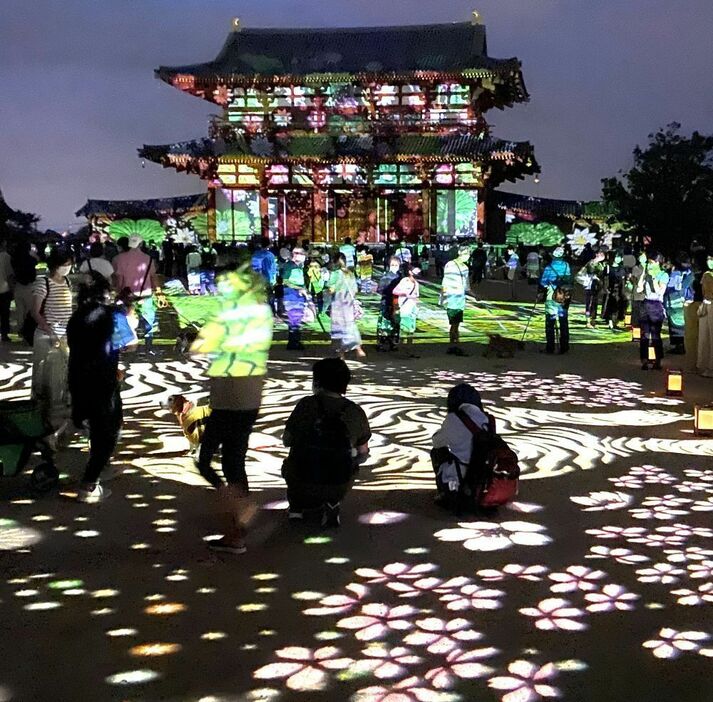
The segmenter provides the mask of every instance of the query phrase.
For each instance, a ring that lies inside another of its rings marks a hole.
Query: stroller
[[[37,402],[33,400],[0,401],[0,476],[16,476],[25,468],[30,457],[34,451],[39,451],[44,461],[34,469],[29,484],[34,492],[44,493],[52,489],[59,483],[59,473],[54,462],[54,451],[49,440],[53,433],[51,428],[47,426],[43,419]]]

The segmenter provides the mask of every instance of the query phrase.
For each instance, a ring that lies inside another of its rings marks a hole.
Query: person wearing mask
[[[357,323],[360,309],[356,298],[357,290],[357,284],[355,276],[352,270],[348,268],[344,255],[340,253],[336,257],[333,270],[328,283],[329,291],[331,295],[331,335],[332,341],[339,356],[343,359],[346,353],[354,351],[358,359],[367,356],[362,348],[362,342]]]
[[[139,322],[144,331],[145,346],[147,353],[152,354],[153,339],[157,329],[156,309],[153,297],[154,292],[160,293],[161,291],[153,259],[141,250],[142,237],[135,235],[128,239],[128,250],[117,255],[113,261],[115,290],[123,297],[131,293],[136,301],[136,312],[139,318]]]
[[[13,291],[14,275],[11,257],[7,250],[7,242],[4,240],[0,240],[0,341],[9,342],[10,324],[10,314],[11,304],[13,297]]]
[[[663,356],[663,344],[661,333],[665,315],[663,302],[669,279],[668,274],[661,268],[657,252],[649,251],[647,255],[647,261],[642,275],[638,282],[637,289],[644,297],[640,313],[641,336],[640,345],[640,357],[643,370],[654,369],[659,371],[662,367],[661,363]],[[655,358],[651,362],[649,358],[650,348],[654,349]]]
[[[388,262],[388,267],[380,279],[376,290],[381,296],[379,317],[377,323],[377,351],[395,351],[399,338],[399,332],[398,321],[395,314],[394,290],[401,277],[400,272],[401,266],[398,258],[392,257]]]
[[[32,304],[30,312],[36,324],[33,340],[33,361],[31,395],[38,403],[41,414],[47,425],[52,428],[55,441],[64,433],[68,420],[67,371],[68,351],[66,335],[67,324],[71,316],[73,303],[72,292],[68,276],[71,270],[71,257],[66,251],[56,248],[51,250],[47,260],[48,272],[46,277],[37,278],[33,287]]]
[[[627,300],[625,292],[626,275],[621,254],[617,252],[610,252],[604,271],[605,291],[602,306],[602,316],[611,331],[619,330],[619,324],[624,321],[627,309]]]
[[[100,476],[114,453],[123,419],[119,375],[119,351],[136,342],[125,313],[110,303],[110,284],[108,279],[97,270],[88,274],[88,281],[81,285],[78,294],[78,307],[69,320],[67,327],[67,339],[69,351],[68,372],[68,384],[71,397],[73,422],[78,428],[86,424],[89,430],[89,456],[78,494],[78,501],[97,504],[111,493],[100,484]],[[125,339],[122,344],[117,343],[117,339]]]
[[[32,307],[32,292],[36,277],[37,257],[32,254],[32,247],[29,241],[21,240],[16,247],[11,258],[15,284],[14,291],[17,330],[21,330]]]
[[[466,246],[459,246],[457,257],[445,264],[442,283],[441,300],[446,309],[450,326],[449,335],[450,346],[446,352],[451,355],[464,356],[467,354],[459,347],[459,329],[464,317],[464,312],[466,305],[466,296],[469,286],[469,271],[467,263],[470,257],[470,248]]]
[[[288,326],[288,343],[286,349],[291,350],[305,350],[301,338],[301,329],[307,297],[305,274],[305,264],[306,256],[303,248],[297,247],[292,252],[290,260],[285,263],[282,276],[284,289],[283,297]]]
[[[564,250],[561,246],[554,249],[552,261],[545,267],[539,284],[545,291],[545,304],[546,354],[555,354],[557,336],[559,336],[559,354],[566,354],[569,350],[569,329],[568,310],[571,299],[569,288],[572,282],[571,268],[564,258]]]
[[[702,301],[697,313],[699,320],[698,359],[697,363],[699,372],[705,377],[713,378],[713,255],[709,254],[706,259],[706,270],[701,277],[701,289]]]
[[[104,257],[104,247],[101,242],[92,242],[89,251],[89,258],[82,263],[78,272],[85,274],[90,274],[93,272],[97,272],[103,276],[107,281],[111,282],[114,271],[112,264]]]
[[[398,305],[398,321],[401,339],[405,340],[407,351],[408,358],[415,358],[419,357],[412,351],[414,337],[416,331],[420,293],[419,284],[415,276],[421,272],[412,266],[404,265],[401,279],[392,291]]]
[[[401,265],[407,264],[411,265],[412,257],[411,251],[405,242],[401,238],[393,255],[394,257],[398,259]]]
[[[306,510],[319,510],[323,528],[340,527],[340,505],[352,485],[358,466],[368,459],[371,432],[365,412],[356,404],[345,397],[351,378],[349,368],[342,359],[328,358],[316,362],[313,367],[313,394],[300,400],[288,418],[283,436],[283,442],[290,452],[283,465],[282,473],[287,485],[290,520],[303,520]]]

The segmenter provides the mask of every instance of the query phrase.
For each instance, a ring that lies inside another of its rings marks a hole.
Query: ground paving
[[[318,346],[296,357],[277,347],[272,358],[264,405],[251,445],[248,470],[259,510],[248,535],[248,555],[237,557],[211,555],[204,539],[216,533],[213,496],[196,475],[179,429],[158,403],[178,391],[198,400],[205,394],[201,362],[175,358],[166,346],[157,357],[132,359],[124,393],[126,423],[109,500],[98,506],[79,505],[72,498],[87,446],[78,438],[62,456],[63,494],[36,499],[28,494],[25,477],[0,479],[0,700],[171,700],[175,701],[324,700],[365,702],[526,701],[555,696],[575,702],[698,702],[709,698],[713,631],[713,441],[693,436],[692,407],[713,397],[713,381],[687,376],[684,398],[665,398],[663,374],[639,371],[633,345],[576,346],[568,357],[545,357],[532,345],[513,360],[482,358],[482,347],[470,343],[468,358],[446,357],[443,345],[423,343],[418,360],[370,352],[366,363],[351,363],[354,379],[350,396],[365,407],[373,428],[372,457],[345,503],[342,529],[332,532],[287,522],[279,468],[284,454],[279,435],[292,405],[310,390],[309,365],[326,351]],[[503,434],[522,458],[524,477],[518,502],[494,516],[451,516],[435,506],[428,454],[430,437],[442,420],[447,389],[462,380],[479,387]],[[0,399],[24,397],[29,383],[28,354],[4,349],[0,369]]]

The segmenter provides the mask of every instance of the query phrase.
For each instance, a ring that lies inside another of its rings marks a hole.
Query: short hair
[[[111,289],[109,281],[101,274],[93,270],[89,275],[87,282],[81,283],[78,290],[78,304],[81,305],[92,302],[103,302]]]
[[[91,244],[89,251],[90,257],[101,257],[104,252],[104,247],[102,243],[98,241],[96,241]]]
[[[342,395],[346,394],[347,389],[351,378],[351,373],[346,363],[342,360],[338,358],[325,358],[316,362],[313,367],[313,380],[316,386],[324,390]]]
[[[447,411],[450,413],[456,413],[464,403],[474,405],[482,409],[482,401],[479,392],[472,386],[466,383],[462,383],[453,387],[448,394],[447,403]]]
[[[47,265],[50,272],[54,272],[58,268],[71,262],[71,256],[68,251],[58,247],[53,247],[50,252],[47,259]]]

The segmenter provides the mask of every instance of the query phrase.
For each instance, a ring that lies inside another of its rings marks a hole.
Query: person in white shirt
[[[95,271],[100,274],[111,283],[114,272],[113,266],[108,260],[104,258],[104,248],[102,242],[95,242],[91,244],[89,252],[90,257],[80,265],[79,272],[85,274],[90,274]]]
[[[661,268],[659,256],[654,252],[648,252],[646,265],[644,271],[637,284],[636,292],[644,296],[640,309],[641,339],[640,344],[640,357],[642,364],[642,370],[647,370],[651,367],[656,370],[660,370],[663,353],[663,342],[661,336],[661,332],[665,316],[663,301],[669,281],[669,275]],[[650,361],[650,348],[654,349],[654,360]]]
[[[473,434],[458,415],[461,411],[479,428],[488,431],[492,426],[492,418],[483,410],[481,396],[476,389],[469,384],[463,383],[452,388],[448,394],[447,405],[447,414],[440,429],[434,434],[432,440],[433,448],[431,455],[438,486],[441,494],[458,490],[458,486],[465,477],[472,460]]]

